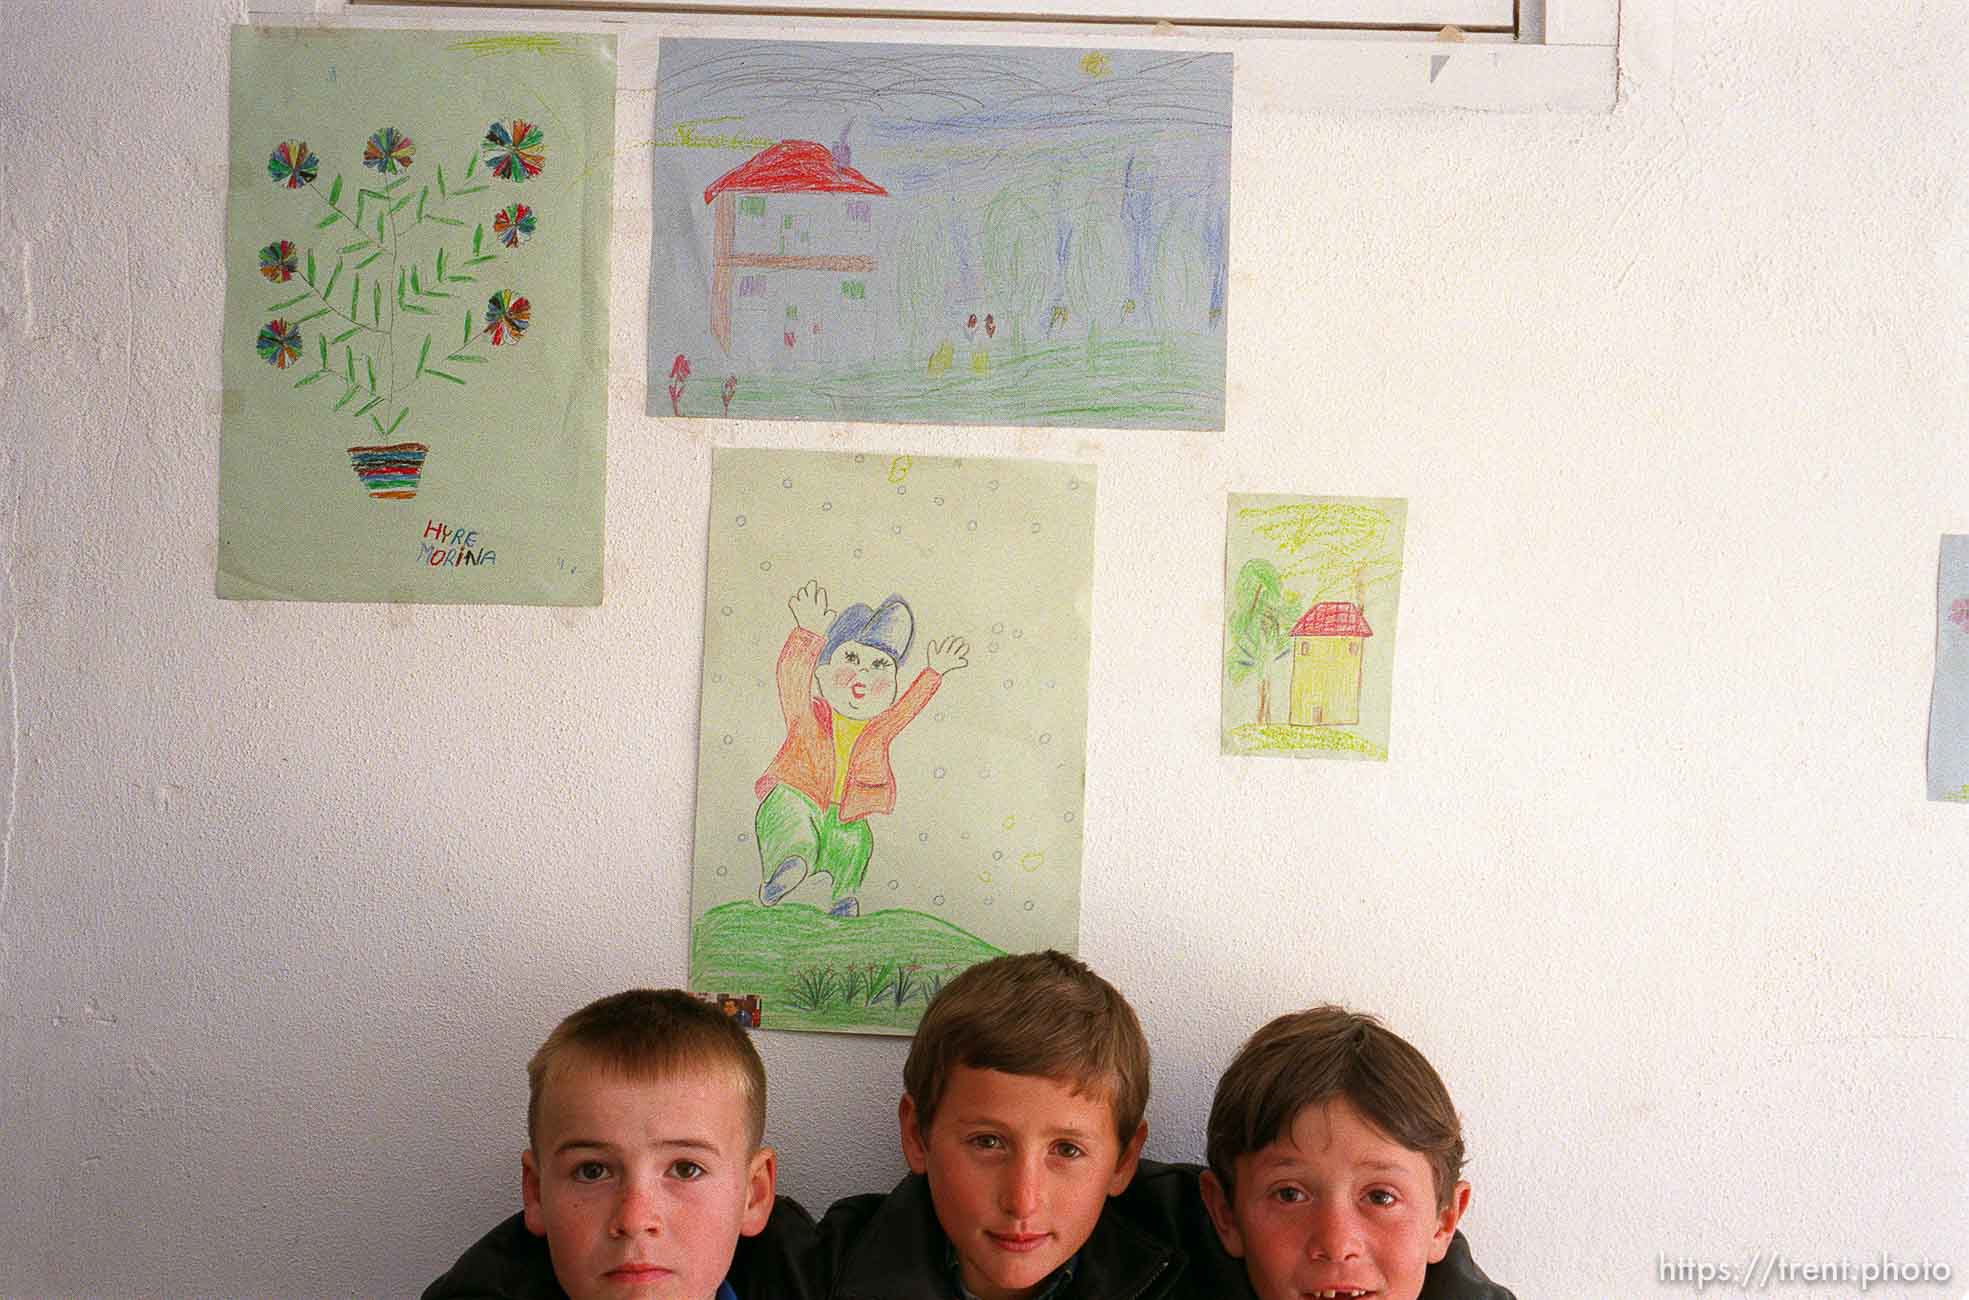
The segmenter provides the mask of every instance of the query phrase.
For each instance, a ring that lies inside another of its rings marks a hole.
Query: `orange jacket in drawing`
[[[777,692],[788,733],[778,752],[755,785],[755,796],[763,800],[778,783],[792,786],[824,810],[830,803],[835,781],[832,709],[812,694],[813,677],[824,642],[819,634],[795,627],[785,641],[776,663]],[[892,706],[869,721],[850,751],[846,786],[838,814],[843,823],[894,810],[895,782],[887,751],[895,736],[921,711],[939,687],[942,674],[925,667]]]

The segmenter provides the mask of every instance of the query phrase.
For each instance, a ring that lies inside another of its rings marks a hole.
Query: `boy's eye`
[[[844,652],[844,658],[849,664],[860,665],[860,659],[857,653],[852,651]]]
[[[881,657],[876,657],[870,664],[871,668],[875,670],[881,670],[890,667],[889,661]]]
[[[1282,1186],[1272,1190],[1270,1194],[1273,1199],[1284,1204],[1296,1204],[1303,1203],[1307,1198],[1303,1190],[1294,1186]]]
[[[1367,1198],[1370,1204],[1380,1207],[1386,1207],[1394,1205],[1398,1198],[1394,1192],[1386,1188],[1374,1188],[1367,1193]]]
[[[686,1159],[680,1159],[672,1164],[670,1168],[671,1177],[686,1181],[692,1181],[702,1177],[708,1172],[703,1166],[694,1161]]]
[[[1064,1140],[1055,1144],[1054,1150],[1056,1154],[1068,1159],[1078,1159],[1085,1154],[1084,1149],[1074,1142]]]
[[[571,1176],[577,1183],[590,1183],[599,1181],[608,1175],[607,1165],[597,1161],[585,1161],[576,1165],[571,1171]]]
[[[975,1134],[966,1141],[974,1147],[985,1150],[997,1150],[1003,1147],[1003,1140],[998,1135],[989,1133]]]

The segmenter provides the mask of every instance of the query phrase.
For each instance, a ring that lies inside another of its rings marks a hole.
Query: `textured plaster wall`
[[[606,605],[583,611],[218,603],[213,587],[226,28],[238,1],[10,2],[0,63],[0,799],[0,1295],[407,1293],[516,1203],[525,1055],[559,1013],[604,990],[683,977],[709,441],[1089,459],[1100,471],[1083,952],[1136,999],[1157,1048],[1152,1149],[1192,1157],[1216,1071],[1262,1016],[1324,997],[1382,1011],[1443,1069],[1468,1123],[1478,1258],[1527,1296],[1653,1295],[1658,1254],[1941,1257],[1969,1277],[1968,810],[1921,801],[1937,534],[1968,530],[1964,52],[1957,7],[1935,0],[1851,17],[1846,3],[1626,0],[1621,108],[1609,117],[1277,111],[1262,60],[1237,85],[1230,432],[1221,436],[680,423],[641,415],[645,171],[620,168]],[[1232,488],[1408,496],[1411,506],[1391,763],[1384,766],[1222,760],[1215,752],[1223,495]],[[787,1189],[815,1203],[892,1179],[900,1042],[764,1035]],[[648,112],[649,68],[625,67],[625,140]]]

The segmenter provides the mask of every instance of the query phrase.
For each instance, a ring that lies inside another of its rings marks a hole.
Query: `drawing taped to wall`
[[[1231,59],[1227,53],[961,46],[664,40],[660,43],[648,371],[651,415],[1221,429],[1225,362]]]
[[[1405,500],[1331,497],[1232,495],[1226,536],[1225,665],[1221,688],[1223,753],[1386,760],[1389,735],[1393,659],[1406,515]]]
[[[233,38],[232,132],[218,587],[222,597],[592,604],[598,602],[607,270],[605,248],[613,140],[613,38],[471,37],[443,33],[237,28]],[[434,516],[476,515],[487,542],[468,563],[435,563],[422,539]]]
[[[772,1027],[909,1033],[935,989],[964,967],[1008,950],[1076,946],[1093,490],[1090,468],[1045,463],[719,450],[714,467],[700,734],[691,967],[693,988],[758,996]]]
[[[1928,737],[1928,799],[1969,804],[1969,535],[1943,535],[1940,549],[1936,659]]]

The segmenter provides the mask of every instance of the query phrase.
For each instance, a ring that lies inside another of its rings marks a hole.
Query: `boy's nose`
[[[1001,1190],[1001,1209],[1020,1220],[1034,1216],[1040,1208],[1040,1182],[1042,1172],[1035,1161],[1020,1160],[1014,1162],[1007,1171]]]
[[[1361,1237],[1358,1220],[1351,1205],[1337,1198],[1325,1198],[1312,1210],[1308,1227],[1307,1250],[1311,1257],[1338,1260],[1353,1258],[1361,1253]]]
[[[662,1223],[655,1198],[633,1186],[626,1186],[616,1202],[615,1213],[610,1224],[611,1234],[618,1237],[637,1235],[661,1235]]]

